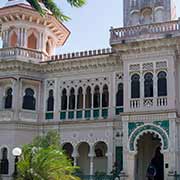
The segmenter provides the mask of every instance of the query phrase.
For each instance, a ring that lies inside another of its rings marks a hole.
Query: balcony
[[[1,48],[0,50],[0,54],[1,60],[15,60],[32,61],[37,62],[45,60],[49,59],[48,58],[44,53],[36,50],[23,48],[17,47],[10,47],[8,48]]]
[[[117,28],[111,28],[110,33],[110,45],[113,45],[120,44],[128,42],[144,40],[161,38],[175,36],[180,36],[180,18],[179,20],[171,21],[167,22],[157,23],[142,25],[133,26],[129,27]]]
[[[155,97],[157,98],[153,98],[133,99],[130,100],[130,110],[133,111],[144,111],[161,110],[166,110],[168,105],[167,97]]]

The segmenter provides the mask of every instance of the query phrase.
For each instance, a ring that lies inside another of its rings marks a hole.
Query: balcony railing
[[[155,98],[151,97],[153,98],[149,97],[151,98],[137,99],[131,99],[130,102],[130,109],[134,111],[141,111],[154,110],[158,110],[167,109],[168,104],[167,97],[159,97]]]
[[[11,47],[7,48],[1,48],[0,51],[0,56],[1,60],[10,60],[15,59],[22,60],[24,57],[25,61],[29,61],[30,60],[35,62],[44,61],[42,60],[47,60],[48,58],[44,53],[37,50],[29,49],[18,47]]]
[[[110,43],[111,45],[116,44],[123,43],[134,40],[135,41],[137,41],[141,39],[151,39],[156,38],[171,37],[172,33],[174,34],[172,35],[180,35],[180,18],[179,20],[171,21],[167,22],[157,23],[142,25],[133,26],[120,28],[114,28],[116,29],[111,28],[110,33]]]

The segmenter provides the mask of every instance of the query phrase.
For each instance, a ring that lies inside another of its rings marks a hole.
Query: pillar
[[[77,147],[75,145],[73,148],[73,152],[72,156],[74,159],[73,165],[76,166],[78,165],[77,162],[79,155],[78,150],[77,152]]]
[[[94,150],[94,146],[92,145],[90,145],[90,154],[89,152],[88,156],[90,159],[90,168],[89,172],[91,172],[88,174],[93,175],[94,175],[94,155],[95,157]]]
[[[110,174],[112,172],[113,160],[112,156],[112,152],[108,152],[106,155],[108,163],[107,161],[107,174]]]
[[[128,176],[128,180],[134,180],[135,178],[135,168],[136,170],[135,163],[136,159],[135,158],[135,154],[133,153],[128,153],[127,158],[128,163],[127,161],[127,163],[128,167],[127,165]]]

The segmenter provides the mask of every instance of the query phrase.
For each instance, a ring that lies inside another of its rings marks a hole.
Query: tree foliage
[[[38,11],[42,16],[43,14],[44,16],[45,12],[41,6],[39,2],[43,3],[47,9],[51,11],[54,16],[59,20],[62,21],[66,21],[70,19],[69,17],[65,15],[57,5],[54,0],[27,0],[34,9]],[[86,0],[67,0],[67,4],[68,3],[73,7],[74,7],[78,8],[83,6],[86,2]]]
[[[72,166],[72,163],[67,157],[59,144],[59,134],[54,131],[50,131],[44,136],[39,136],[35,138],[31,144],[27,144],[23,146],[22,153],[20,160],[17,165],[18,174],[17,179],[20,180],[79,180],[79,178],[75,177],[73,174],[77,168],[77,167]]]

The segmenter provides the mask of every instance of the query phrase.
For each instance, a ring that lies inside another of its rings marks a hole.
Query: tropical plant
[[[41,3],[43,3],[47,9],[51,11],[54,16],[59,20],[62,21],[66,21],[70,19],[68,16],[64,15],[64,14],[60,9],[55,2],[55,0],[27,0],[33,8],[37,11],[42,15],[46,14],[45,13],[45,12],[40,4]],[[85,4],[86,0],[67,0],[67,4],[68,2],[72,7],[76,7],[77,8],[81,7]]]
[[[20,158],[20,160],[17,164],[17,180],[79,180],[79,178],[75,176],[74,175],[75,170],[76,172],[77,167],[72,166],[72,163],[67,157],[59,144],[59,134],[54,131],[50,131],[44,136],[39,136],[35,138],[31,144],[24,145],[22,149],[22,154]]]

